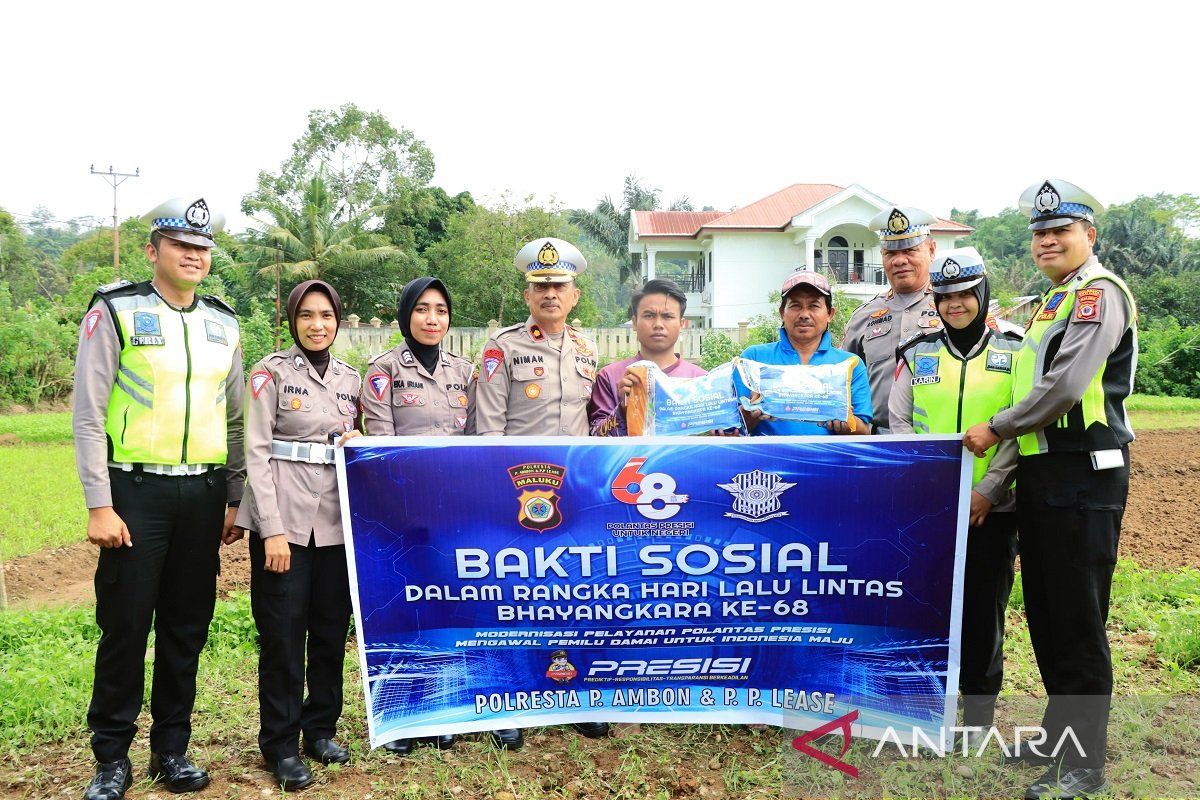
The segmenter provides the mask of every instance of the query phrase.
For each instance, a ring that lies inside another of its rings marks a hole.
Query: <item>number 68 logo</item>
[[[664,473],[641,474],[640,469],[648,460],[643,457],[634,457],[629,460],[615,478],[611,488],[613,496],[620,502],[635,506],[641,515],[651,520],[666,520],[676,515],[683,504],[689,501],[688,495],[675,494],[676,482],[673,477]]]

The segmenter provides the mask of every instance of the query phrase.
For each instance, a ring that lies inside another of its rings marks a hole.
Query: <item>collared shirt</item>
[[[851,390],[852,413],[869,428],[872,420],[871,389],[866,368],[855,354],[832,347],[830,334],[827,329],[823,334],[816,350],[808,361],[809,365],[839,364],[849,359],[857,359],[852,375]],[[778,341],[767,344],[751,345],[742,354],[743,358],[766,364],[779,365],[795,365],[803,363],[787,336],[786,330],[780,327]],[[817,423],[787,420],[764,420],[757,425],[752,435],[830,435],[829,429]],[[741,386],[740,378],[734,377]]]
[[[472,364],[469,360],[442,349],[433,374],[428,373],[405,341],[395,348],[373,359],[369,363],[361,397],[366,435],[460,435],[466,433]]]
[[[501,329],[484,344],[467,426],[479,435],[542,435],[587,436],[589,432],[587,411],[597,367],[596,344],[571,326],[566,326],[559,342],[547,335],[531,316],[526,322]]]
[[[347,364],[331,356],[323,377],[317,373],[298,346],[269,355],[252,368],[246,400],[246,447],[248,480],[245,498],[238,510],[237,525],[256,532],[262,538],[285,534],[289,542],[304,547],[313,539],[317,548],[344,543],[336,469],[333,464],[317,464],[271,458],[273,440],[330,444],[330,434],[340,435],[353,429],[358,410],[360,375]]]
[[[632,357],[612,363],[601,369],[598,374],[593,388],[588,408],[592,436],[628,436],[624,409],[621,402],[619,385],[628,366],[644,358],[639,354]],[[707,371],[682,359],[676,353],[676,361],[662,371],[667,375],[678,378],[691,378],[706,375]]]
[[[870,380],[874,422],[877,428],[886,430],[889,426],[888,405],[897,361],[896,352],[898,347],[918,335],[922,335],[941,326],[931,288],[927,286],[924,290],[901,296],[890,290],[880,294],[855,309],[847,324],[842,343],[843,350],[858,356],[865,363]]]

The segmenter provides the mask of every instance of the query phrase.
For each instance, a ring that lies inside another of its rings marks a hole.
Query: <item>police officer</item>
[[[443,348],[441,344],[451,325],[452,309],[450,293],[441,280],[427,276],[415,279],[404,286],[399,296],[396,317],[403,341],[394,348],[370,361],[361,402],[366,433],[373,436],[461,435],[467,432],[470,386],[473,368],[472,362]],[[516,750],[524,744],[521,729],[502,729],[491,732],[492,740],[498,747]],[[402,756],[412,752],[413,739],[403,738],[383,744],[386,750]],[[447,734],[429,738],[438,749],[450,749],[457,737]]]
[[[557,238],[540,238],[526,244],[516,255],[513,266],[526,277],[524,297],[531,314],[525,322],[498,330],[484,345],[472,412],[474,431],[480,435],[540,435],[589,436],[588,404],[597,370],[596,344],[566,322],[581,294],[574,280],[587,269],[587,261],[573,244]],[[608,723],[574,723],[575,730],[592,739],[607,736]]]
[[[1103,208],[1088,192],[1066,181],[1051,179],[1032,184],[1019,199],[1022,211],[1030,214],[1033,261],[1052,283],[1033,312],[1014,365],[1012,407],[968,429],[963,445],[980,456],[1002,439],[1018,441],[1017,512],[1024,593],[1031,640],[1049,700],[1042,722],[1051,749],[1069,726],[1082,747],[1067,744],[1043,776],[1029,788],[1026,796],[1070,797],[1103,792],[1106,731],[1112,692],[1111,656],[1105,628],[1122,515],[1128,492],[1129,469],[1128,444],[1134,438],[1123,404],[1132,387],[1137,353],[1136,306],[1128,287],[1092,254],[1097,235],[1093,216]],[[1023,759],[1037,764],[1048,760],[1026,750]]]
[[[931,287],[944,326],[901,346],[888,408],[892,434],[958,433],[979,422],[985,422],[1011,403],[1013,357],[1021,345],[1020,335],[993,330],[988,323],[989,287],[983,258],[973,247],[964,247],[936,257],[931,268]],[[1003,680],[1003,640],[1005,612],[1014,577],[1016,546],[1015,506],[1011,487],[1017,459],[1016,442],[1005,441],[989,450],[984,458],[975,461],[970,499],[961,632],[961,664],[959,688],[963,698],[963,726],[984,729],[993,723],[995,701]],[[969,730],[965,736],[971,749],[986,739],[985,730]]]
[[[156,636],[151,703],[150,778],[164,781],[172,792],[196,791],[209,784],[209,775],[187,758],[198,661],[214,610],[220,541],[231,533],[244,482],[242,435],[243,376],[239,330],[234,311],[217,297],[197,295],[196,289],[210,270],[214,233],[223,226],[204,201],[169,200],[143,217],[152,230],[144,253],[155,269],[153,279],[139,283],[121,281],[97,289],[81,325],[75,369],[73,424],[78,469],[89,513],[87,538],[101,548],[95,578],[97,623],[102,633],[97,649],[93,693],[87,716],[98,769],[84,796],[89,800],[122,798],[132,779],[128,754],[142,702],[147,637],[153,620]]]
[[[870,221],[869,227],[879,235],[884,269],[890,288],[857,308],[851,315],[844,332],[842,349],[859,356],[867,366],[874,408],[873,423],[876,432],[888,433],[888,404],[896,363],[896,349],[902,342],[941,326],[929,284],[929,268],[936,252],[936,242],[929,236],[930,226],[937,221],[933,214],[911,207],[894,207],[882,211]]]
[[[361,381],[353,367],[329,355],[341,318],[341,300],[335,289],[323,280],[306,280],[294,288],[287,299],[287,318],[295,346],[266,356],[251,369],[246,415],[247,491],[237,517],[238,526],[250,531],[251,603],[259,638],[260,751],[280,787],[287,791],[305,788],[315,777],[300,757],[299,740],[303,731],[305,754],[325,764],[347,762],[350,754],[333,739],[342,708],[344,651],[352,612],[333,445],[354,432]]]

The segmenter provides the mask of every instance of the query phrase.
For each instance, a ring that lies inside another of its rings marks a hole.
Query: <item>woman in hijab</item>
[[[965,432],[971,425],[988,422],[994,414],[1010,405],[1013,363],[1022,343],[1018,334],[1002,332],[988,314],[990,291],[983,258],[969,246],[940,255],[931,266],[931,284],[942,327],[900,346],[896,376],[888,402],[892,434],[949,434]],[[992,724],[996,697],[1002,684],[1004,615],[1014,576],[1016,528],[1013,480],[1017,459],[1016,441],[1006,439],[980,459],[975,459],[970,502],[962,622],[960,683],[964,727],[985,729]],[[974,747],[983,741],[987,730],[973,730],[966,733],[967,746]]]
[[[260,637],[259,676],[260,728],[258,743],[268,767],[284,791],[310,786],[315,776],[299,755],[301,733],[304,753],[324,764],[348,762],[349,754],[333,739],[342,709],[344,652],[352,609],[349,588],[333,447],[358,434],[355,427],[361,378],[353,368],[329,354],[341,319],[341,300],[334,287],[320,280],[306,280],[287,297],[287,318],[295,346],[269,355],[251,369],[246,404],[247,490],[236,523],[250,533],[252,611]]]
[[[398,299],[397,320],[403,341],[394,348],[370,361],[362,401],[365,431],[370,436],[396,435],[462,435],[467,433],[469,394],[473,365],[470,360],[446,351],[441,344],[451,325],[451,296],[445,285],[437,278],[428,276],[415,279],[404,286]],[[520,729],[505,729],[492,732],[493,742],[500,748],[517,749],[524,744]],[[413,739],[404,738],[384,744],[385,749],[403,756],[412,751]],[[428,739],[441,750],[452,747],[457,739],[452,734]]]

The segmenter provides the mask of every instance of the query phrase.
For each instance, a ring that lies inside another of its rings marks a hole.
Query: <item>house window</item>
[[[823,266],[823,255],[822,250],[814,250],[815,268],[819,268]]]
[[[841,236],[835,236],[829,240],[828,246],[831,248],[847,248],[848,246],[847,240]]]

